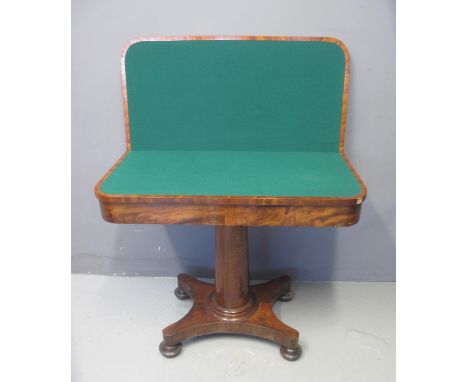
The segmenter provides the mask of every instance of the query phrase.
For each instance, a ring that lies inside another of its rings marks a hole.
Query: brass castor
[[[283,346],[280,347],[280,350],[282,357],[289,361],[294,361],[300,358],[300,357],[302,353],[302,349],[300,345],[298,345],[298,347],[293,349],[287,348]]]
[[[180,343],[177,344],[173,346],[167,346],[163,340],[159,345],[159,349],[162,355],[168,358],[172,358],[175,357],[180,354],[182,348],[182,344]]]
[[[191,298],[190,296],[181,289],[177,287],[174,291],[175,296],[180,300],[186,300]]]
[[[279,301],[285,302],[290,301],[294,298],[294,293],[291,289],[291,291],[287,292],[279,297]]]

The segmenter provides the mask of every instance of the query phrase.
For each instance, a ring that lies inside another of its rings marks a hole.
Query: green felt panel
[[[284,41],[251,41],[188,41],[138,42],[128,49],[125,60],[131,143],[133,150],[217,150],[284,151],[338,151],[339,142],[345,69],[345,55],[338,45],[328,42]]]
[[[340,154],[332,152],[275,152],[235,151],[131,151],[101,186],[100,191],[110,194],[142,194],[181,195],[260,196],[310,196],[347,197],[356,196],[361,190],[360,186]]]

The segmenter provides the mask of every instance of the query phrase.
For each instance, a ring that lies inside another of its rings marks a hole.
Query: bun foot
[[[175,296],[180,300],[186,300],[191,298],[190,296],[181,289],[177,287],[174,291]]]
[[[294,293],[291,289],[291,291],[285,293],[278,298],[279,300],[280,301],[284,302],[291,301],[294,297]]]
[[[172,358],[175,357],[180,354],[182,346],[181,342],[173,346],[167,346],[163,340],[159,345],[159,349],[162,355],[168,358]]]
[[[300,357],[302,353],[302,349],[300,345],[298,345],[298,347],[293,349],[287,348],[283,346],[280,347],[280,350],[282,357],[289,361],[294,361],[300,358]]]

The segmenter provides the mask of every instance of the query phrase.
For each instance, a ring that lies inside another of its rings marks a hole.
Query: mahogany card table
[[[350,58],[347,48],[338,39],[323,37],[184,37],[140,38],[127,43],[121,59],[127,151],[99,182],[95,189],[103,217],[108,222],[123,224],[195,224],[215,226],[215,284],[200,281],[186,274],[179,274],[175,296],[180,299],[193,299],[193,306],[185,317],[164,329],[160,350],[165,357],[174,357],[180,353],[183,341],[194,337],[217,333],[236,333],[259,337],[278,343],[284,359],[293,360],[300,358],[299,332],[278,319],[272,311],[273,302],[292,300],[291,277],[285,276],[261,284],[249,285],[248,226],[290,226],[343,227],[357,224],[367,189],[345,154],[344,146]]]

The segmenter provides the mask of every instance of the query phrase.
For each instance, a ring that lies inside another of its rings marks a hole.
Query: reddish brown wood
[[[258,206],[244,205],[198,205],[176,204],[160,204],[106,203],[100,202],[103,219],[112,223],[134,224],[196,224],[236,226],[240,225],[249,226],[288,226],[343,227],[352,225],[358,222],[362,205],[346,206],[274,206],[262,205]]]
[[[249,299],[248,291],[249,285],[248,252],[247,243],[247,227],[226,227],[216,226],[216,275],[215,279],[216,293],[216,302],[223,307],[232,309],[241,307],[248,303]]]
[[[235,333],[249,335],[266,339],[278,343],[285,349],[300,354],[299,340],[299,332],[285,324],[277,318],[273,312],[272,307],[275,301],[282,296],[291,292],[291,282],[289,276],[284,276],[265,283],[248,286],[247,227],[216,227],[216,276],[215,285],[203,282],[184,274],[178,275],[178,289],[184,294],[193,298],[193,306],[186,316],[163,330],[163,349],[176,349],[184,341],[194,337],[217,333]]]
[[[214,291],[214,285],[202,282],[185,274],[179,274],[178,279],[178,286],[193,299],[193,305],[190,311],[180,320],[164,329],[163,334],[164,343],[168,346],[173,346],[194,337],[218,333],[233,333],[249,335],[266,339],[277,343],[289,349],[294,349],[298,347],[299,332],[285,324],[276,317],[272,310],[273,303],[282,295],[290,291],[290,279],[287,275],[265,283],[251,286],[250,290],[257,303],[255,311],[242,319],[233,321],[217,317],[211,313],[207,306]]]

